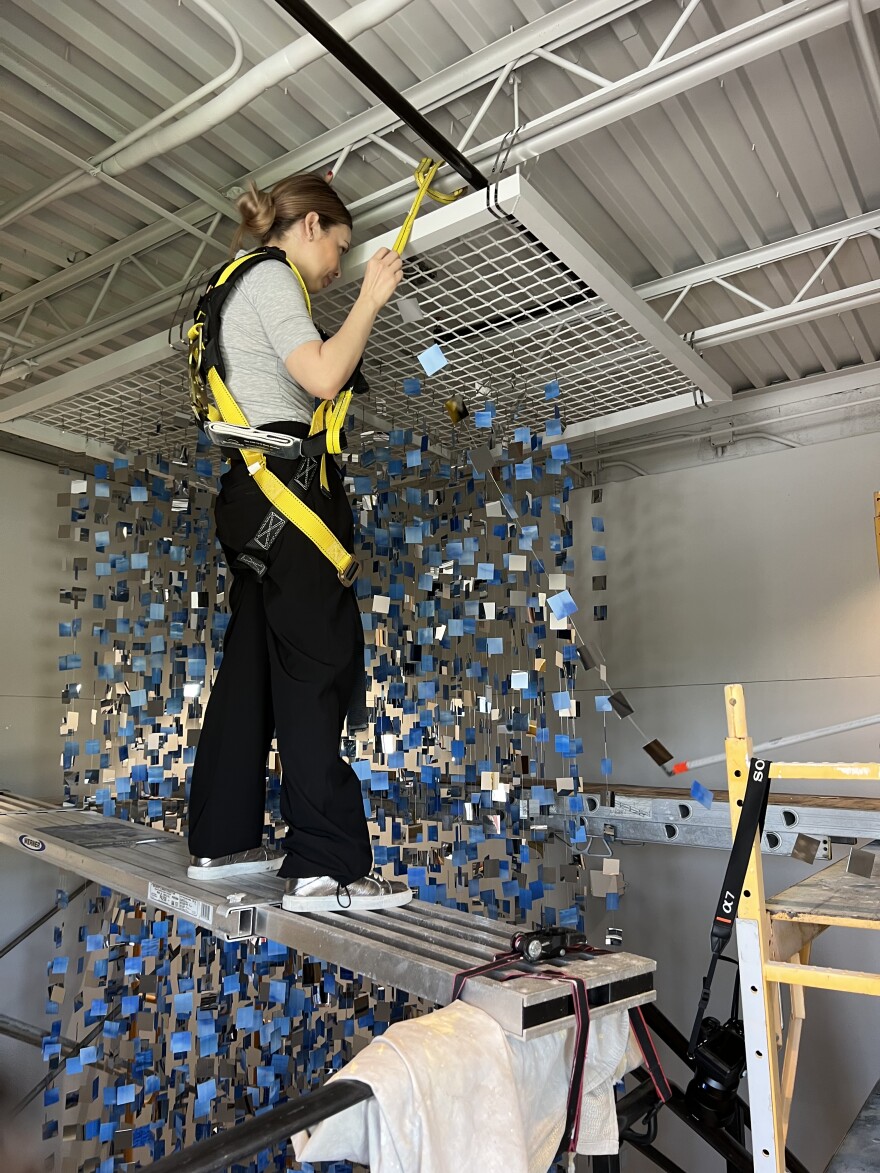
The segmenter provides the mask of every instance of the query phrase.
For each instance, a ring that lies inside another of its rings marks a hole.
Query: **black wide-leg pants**
[[[371,872],[372,853],[359,779],[340,753],[340,740],[348,706],[363,680],[363,631],[353,589],[342,586],[331,563],[300,530],[288,523],[269,551],[269,569],[261,581],[253,571],[235,568],[235,561],[268,512],[269,505],[238,457],[226,475],[215,506],[217,533],[232,575],[229,603],[232,615],[224,638],[223,657],[207,704],[192,774],[189,807],[189,847],[193,856],[214,858],[259,846],[264,829],[266,763],[273,732],[277,734],[282,770],[281,814],[289,830],[281,845],[287,854],[278,873],[285,877],[330,876],[344,884]],[[304,500],[350,551],[353,543],[353,515],[337,468],[328,457],[330,499],[321,492],[318,471]],[[271,458],[268,466],[287,483],[296,469],[295,463]],[[307,424],[266,424],[267,429],[307,436]]]

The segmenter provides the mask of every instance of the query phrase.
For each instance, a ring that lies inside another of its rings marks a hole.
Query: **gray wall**
[[[0,452],[0,620],[0,788],[59,801],[61,794],[60,754],[61,676],[57,669],[59,619],[72,617],[61,613],[58,597],[61,574],[61,545],[56,539],[59,521],[55,500],[61,484],[57,468]],[[54,903],[59,872],[10,848],[0,847],[0,945],[12,939],[27,923]],[[40,1027],[45,1027],[46,965],[53,954],[52,921],[0,961],[2,1012]],[[39,1050],[0,1036],[0,1077],[13,1080],[16,1098],[38,1082],[46,1070]],[[27,1117],[29,1131],[37,1138],[43,1103],[38,1097]]]
[[[577,494],[573,506],[579,631],[599,641],[607,657],[609,681],[625,692],[645,733],[664,742],[679,761],[722,752],[726,728],[722,688],[727,682],[744,684],[750,730],[756,742],[880,712],[880,586],[873,523],[873,492],[880,487],[880,437],[870,435],[612,483],[605,487],[602,506],[591,506],[588,489]],[[708,933],[725,861],[721,852],[658,845],[618,849],[629,888],[615,919],[623,927],[625,947],[657,957],[659,1006],[688,1034],[708,957]],[[822,1170],[871,1086],[880,1078],[880,1000],[807,991],[807,1018],[790,1137],[792,1148],[811,1170]],[[612,715],[608,719],[609,748],[617,784],[671,784],[644,753],[636,731]],[[826,932],[813,947],[816,963],[880,971],[880,934],[837,929]],[[879,726],[780,751],[781,760],[878,760]],[[660,1146],[689,1169],[712,1173],[724,1165],[670,1119],[662,1124]],[[765,860],[767,891],[776,892],[810,871],[790,858]],[[601,731],[590,690],[582,692],[586,761],[596,762]],[[605,516],[607,568],[589,563],[590,514]],[[730,974],[721,972],[712,1011],[723,1015],[729,1006]],[[708,788],[724,789],[724,767],[716,765],[695,775]],[[591,591],[591,574],[607,571],[608,589],[604,596]],[[592,621],[593,602],[608,602],[608,621]],[[656,1168],[631,1152],[626,1170]],[[844,793],[832,783],[813,783],[815,791]],[[677,1080],[685,1079],[685,1069],[670,1065]]]

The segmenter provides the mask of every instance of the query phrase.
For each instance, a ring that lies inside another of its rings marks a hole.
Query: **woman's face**
[[[295,223],[279,242],[287,255],[299,271],[310,293],[319,292],[340,276],[342,258],[351,246],[351,230],[345,225],[332,225],[326,230],[321,228],[318,215],[312,211],[302,220]]]

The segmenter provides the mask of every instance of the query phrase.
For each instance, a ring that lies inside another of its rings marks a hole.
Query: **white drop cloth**
[[[362,1051],[333,1079],[358,1079],[370,1085],[375,1098],[352,1107],[293,1137],[296,1159],[309,1162],[349,1160],[367,1165],[375,1173],[547,1173],[563,1135],[574,1040],[574,1026],[527,1041],[508,1034],[486,1013],[459,1001],[422,1017],[394,1025]],[[595,1155],[618,1152],[613,1083],[642,1061],[625,1011],[606,1015],[591,1022],[585,1071],[578,1152]]]

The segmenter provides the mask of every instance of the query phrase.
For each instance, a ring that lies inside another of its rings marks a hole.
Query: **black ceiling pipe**
[[[275,0],[276,4],[286,12],[322,45],[384,104],[400,118],[439,156],[444,160],[474,189],[486,189],[490,184],[479,170],[354,49],[336,31],[332,25],[319,16],[305,0]]]

